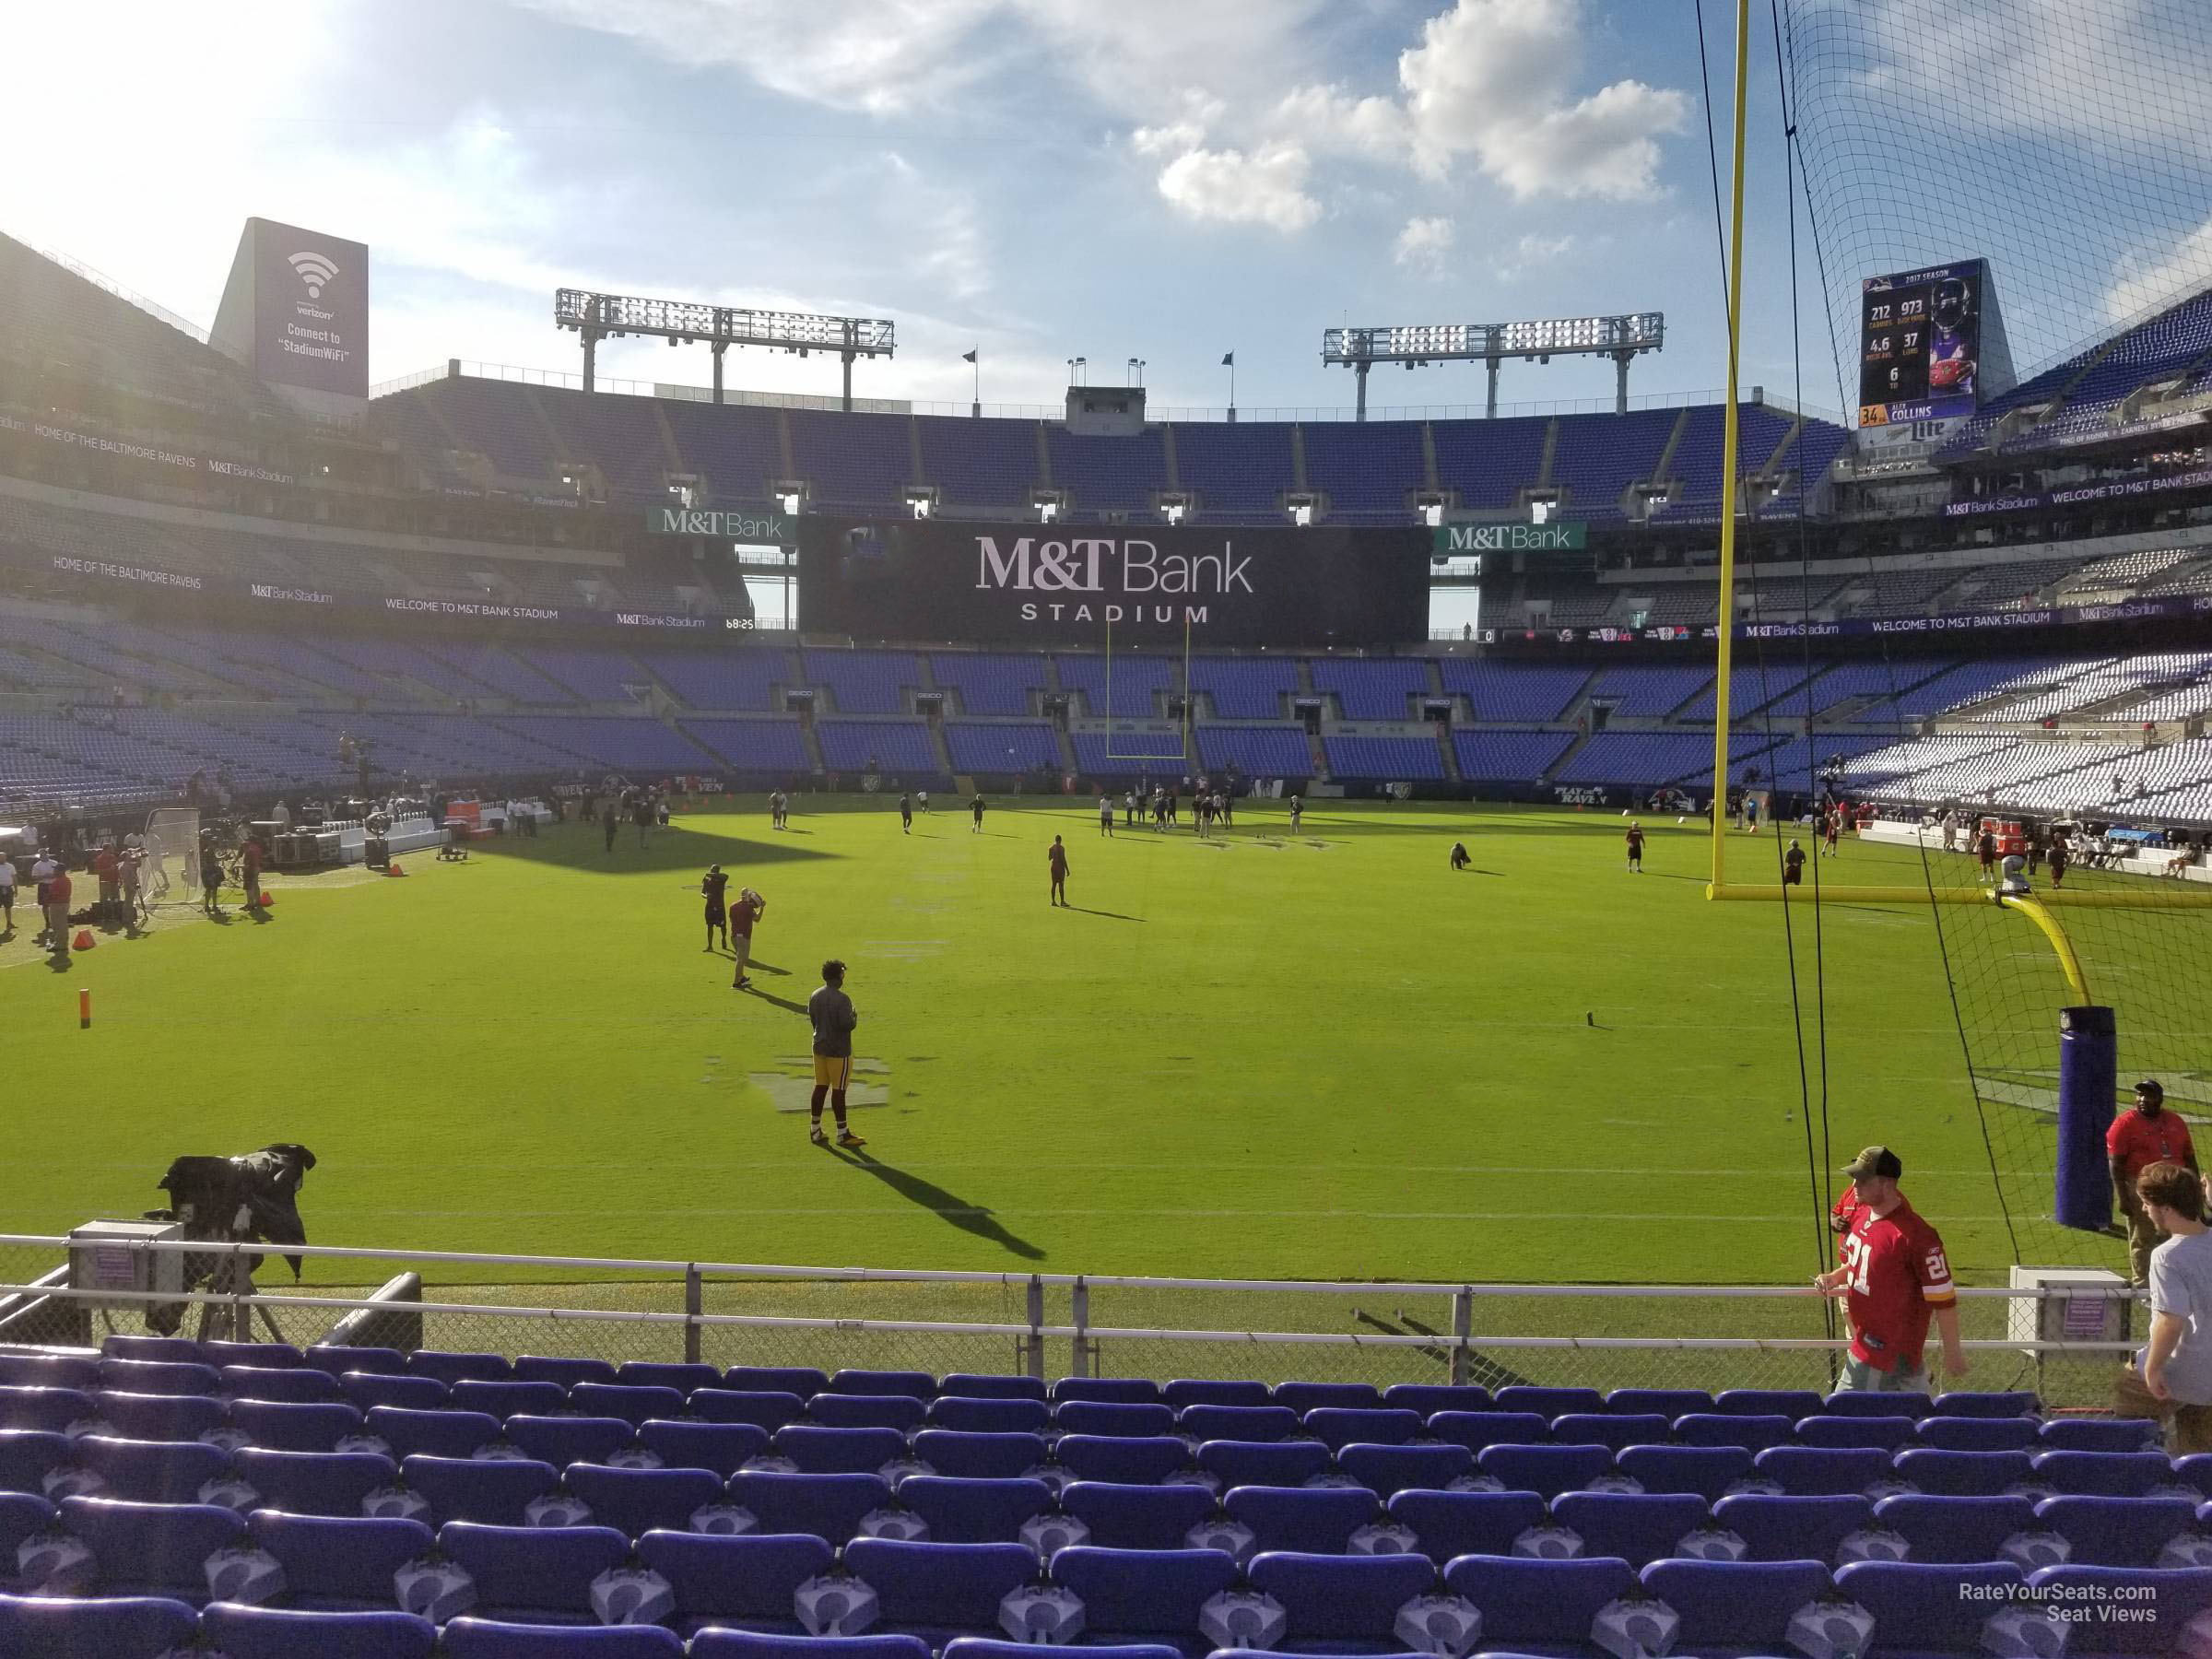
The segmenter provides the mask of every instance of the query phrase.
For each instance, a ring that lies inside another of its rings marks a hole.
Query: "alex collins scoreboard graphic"
[[[1860,425],[1876,427],[1972,415],[1984,399],[2011,386],[2012,372],[1987,262],[1973,259],[1863,280]]]

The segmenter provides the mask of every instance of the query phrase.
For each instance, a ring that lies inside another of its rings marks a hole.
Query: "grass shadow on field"
[[[908,1201],[935,1213],[950,1225],[998,1245],[1023,1260],[1042,1260],[1046,1253],[1041,1248],[1008,1231],[987,1207],[975,1206],[920,1176],[890,1165],[867,1154],[832,1147],[832,1154],[841,1161],[877,1179]]]
[[[1071,905],[1065,907],[1075,912],[1113,919],[1142,923],[1147,919],[1112,912]]]
[[[763,990],[753,984],[749,983],[743,986],[735,987],[745,994],[804,1017],[808,1013],[806,1005],[782,997]]]
[[[633,830],[627,828],[608,852],[598,828],[577,825],[533,838],[500,838],[471,844],[472,855],[615,875],[667,870],[703,872],[710,864],[720,863],[728,868],[830,857],[782,842],[704,833],[677,826],[654,831],[650,845],[640,849]]]

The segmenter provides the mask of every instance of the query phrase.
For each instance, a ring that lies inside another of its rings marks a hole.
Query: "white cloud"
[[[1577,240],[1571,233],[1550,237],[1532,232],[1523,234],[1511,247],[1492,258],[1489,268],[1500,281],[1514,280],[1563,256],[1576,245]]]
[[[1461,158],[1470,158],[1481,172],[1522,200],[1542,195],[1632,200],[1658,193],[1659,135],[1680,129],[1690,106],[1685,94],[1625,78],[1579,100],[1571,95],[1585,28],[1582,0],[1458,0],[1453,8],[1427,21],[1420,45],[1400,54],[1399,76],[1411,125],[1415,165],[1426,175],[1441,179]]]
[[[1173,106],[1197,65],[1222,86],[1253,98],[1296,77],[1309,24],[1328,12],[1327,0],[1270,0],[1257,6],[1230,0],[521,0],[522,4],[570,25],[630,39],[682,68],[732,65],[781,95],[828,107],[890,117],[918,110],[959,111],[963,95],[977,87],[1006,88],[1052,73],[1077,82],[1104,108],[1147,121]]]
[[[1900,104],[1943,111],[1946,133],[2054,137],[2069,145],[2112,150],[2133,169],[2161,152],[2212,157],[2212,128],[2205,124],[2206,86],[2212,81],[2212,41],[2202,27],[2201,8],[2150,0],[1959,0],[1933,8],[1921,0],[1858,0],[1850,6],[1829,5],[1808,29],[1807,41],[1854,73],[1836,83],[1844,97],[1864,80],[1891,88]],[[1967,69],[1984,96],[1959,97],[1959,76]]]
[[[1321,217],[1321,204],[1306,190],[1312,164],[1306,151],[1293,144],[1274,141],[1250,152],[1235,149],[1190,149],[1163,167],[1156,182],[1159,193],[1176,211],[1192,220],[1257,224],[1289,233],[1307,229]]]
[[[1391,99],[1376,96],[1355,98],[1337,86],[1302,86],[1284,96],[1268,117],[1268,124],[1318,152],[1339,151],[1384,160],[1404,156],[1412,133],[1403,108]]]
[[[831,0],[831,4],[793,4],[786,0],[523,0],[524,5],[567,24],[636,41],[682,68],[735,65],[763,87],[804,101],[884,116],[944,103],[998,71],[1007,52],[1002,32],[986,27],[1006,11],[1006,0]]]
[[[2139,252],[2119,260],[2103,300],[2107,319],[2115,324],[2132,322],[2203,289],[2212,274],[2212,218],[2157,252]]]
[[[992,284],[988,237],[973,194],[932,181],[902,155],[887,151],[884,159],[897,179],[897,188],[885,210],[885,218],[900,221],[898,235],[920,252],[913,269],[935,279],[937,287],[958,301],[968,302],[987,293]]]
[[[1446,258],[1455,240],[1455,225],[1448,216],[1409,218],[1393,244],[1394,262],[1433,278],[1442,276]]]
[[[1312,25],[1335,15],[1340,0],[1006,0],[1007,18],[1036,32],[1053,68],[1077,78],[1101,106],[1152,120],[1160,109],[1190,99],[1194,78],[1203,78],[1207,95],[1231,104],[1252,108],[1277,88],[1301,78],[1312,49]]]
[[[1268,224],[1287,231],[1304,229],[1321,215],[1310,181],[1313,158],[1344,158],[1382,166],[1406,166],[1431,181],[1447,179],[1462,159],[1515,198],[1640,200],[1660,194],[1661,135],[1679,129],[1690,107],[1685,94],[1626,78],[1578,98],[1576,84],[1586,22],[1583,0],[1456,0],[1424,24],[1420,43],[1399,56],[1400,98],[1360,94],[1340,83],[1300,83],[1263,109],[1226,109],[1185,90],[1182,115],[1135,131],[1134,152],[1163,160],[1159,191],[1189,217]],[[1418,237],[1393,249],[1398,263],[1433,270],[1441,253]],[[1263,188],[1250,193],[1242,174],[1257,172]]]
[[[1203,125],[1192,121],[1181,121],[1159,126],[1138,127],[1131,135],[1131,146],[1137,153],[1152,157],[1176,157],[1199,147],[1205,143],[1206,130]]]

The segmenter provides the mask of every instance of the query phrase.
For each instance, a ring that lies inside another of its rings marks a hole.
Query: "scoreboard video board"
[[[2010,362],[1986,261],[1972,259],[1862,281],[1860,425],[1888,425],[1971,415],[1985,397],[2010,386]]]

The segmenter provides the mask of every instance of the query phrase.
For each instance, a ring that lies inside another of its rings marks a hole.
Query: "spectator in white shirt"
[[[44,918],[47,900],[47,886],[58,870],[59,865],[52,856],[41,851],[31,865],[30,875],[35,889],[34,895],[41,917]],[[47,930],[42,922],[41,930],[33,944],[48,944]]]

